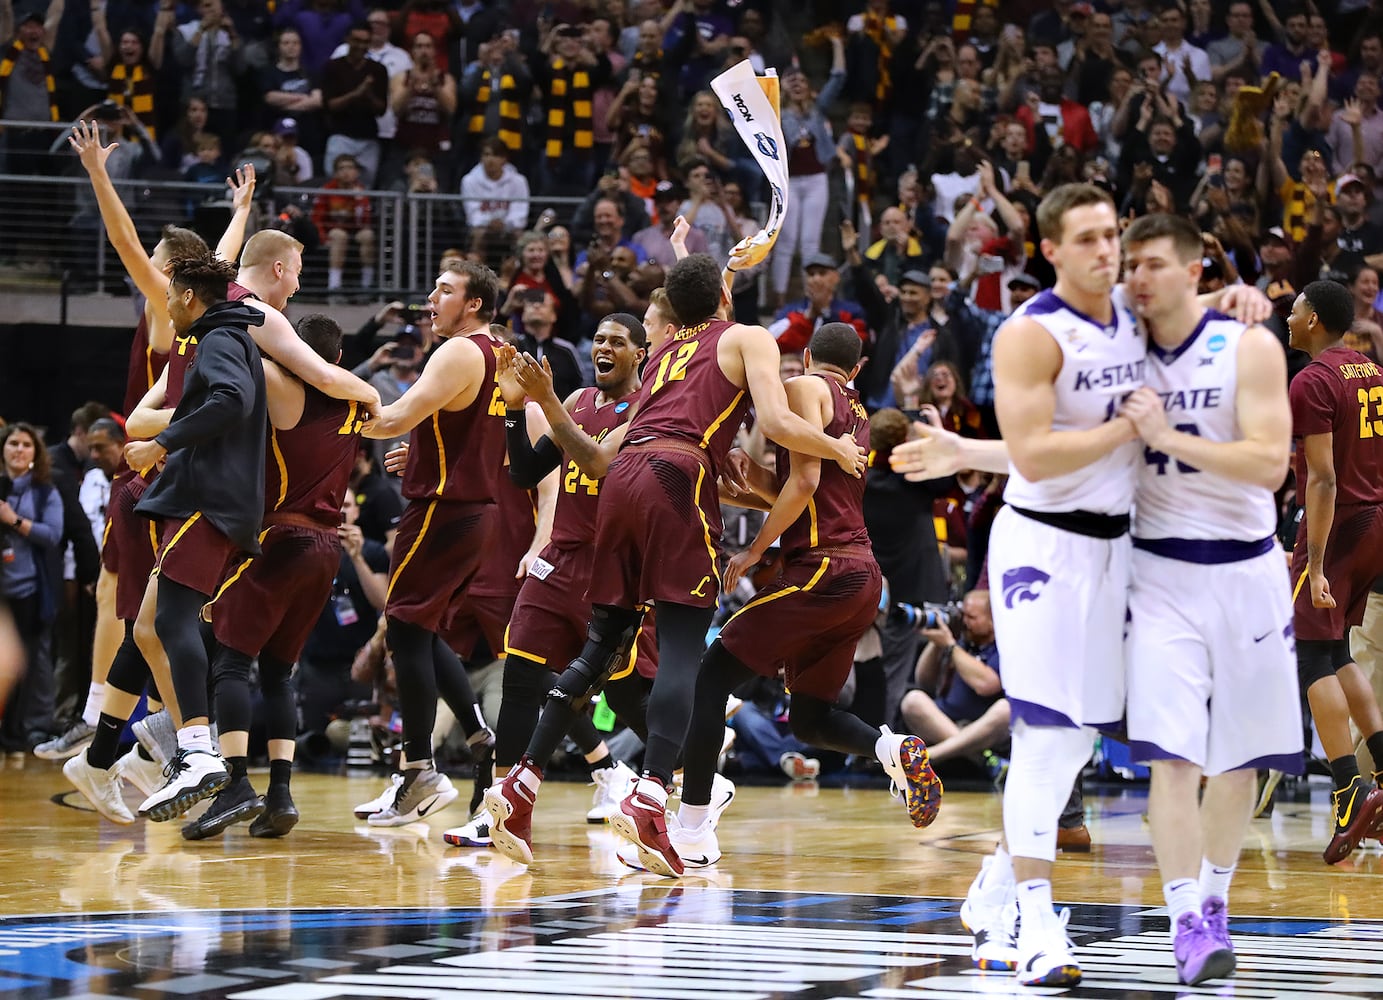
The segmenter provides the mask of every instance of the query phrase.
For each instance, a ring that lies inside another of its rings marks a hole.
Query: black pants
[[[50,656],[51,628],[40,620],[38,596],[7,598],[17,632],[23,645],[25,656],[25,670],[0,723],[0,743],[8,750],[28,749],[50,736],[53,725],[54,682]]]

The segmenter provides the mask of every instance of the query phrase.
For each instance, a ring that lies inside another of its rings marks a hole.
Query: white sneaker
[[[992,855],[984,859],[981,870],[972,883],[960,911],[961,924],[973,935],[972,961],[977,968],[988,971],[997,970],[1011,971],[1016,968],[1018,961],[1016,930],[1018,912],[1016,905],[1016,884],[1011,880],[1001,881],[990,874],[994,859]]]
[[[177,731],[166,708],[146,716],[131,725],[131,732],[162,770],[170,761],[178,752]]]
[[[711,828],[715,829],[718,825],[719,819],[735,798],[736,792],[736,785],[718,772],[713,777],[709,816]]]
[[[367,822],[372,826],[400,826],[420,821],[429,815],[444,808],[456,799],[459,794],[446,775],[429,766],[416,771],[416,776],[406,775],[400,785],[394,803],[389,807],[367,817]]]
[[[592,772],[591,776],[595,784],[595,790],[592,805],[586,816],[587,822],[595,824],[607,822],[611,816],[619,811],[621,801],[631,792],[639,777],[622,761],[617,761],[613,767],[605,768]]]
[[[727,758],[734,746],[737,734],[733,727],[725,726],[721,749],[717,759],[717,771],[723,770],[726,765]]]
[[[813,781],[820,775],[820,763],[818,759],[805,757],[801,752],[789,751],[781,755],[779,762],[781,770],[794,781]]]
[[[357,819],[365,820],[370,816],[393,806],[400,785],[403,779],[402,774],[396,773],[389,778],[389,784],[381,795],[373,799],[355,806],[353,812]]]
[[[200,800],[213,796],[230,782],[230,774],[222,757],[218,753],[196,750],[180,750],[165,770],[167,781],[141,804],[138,813],[159,823],[181,816]]]
[[[62,772],[77,789],[96,809],[103,816],[115,823],[126,825],[134,823],[135,818],[123,800],[120,779],[114,768],[107,770],[94,767],[87,762],[86,754],[83,752],[66,760]]]
[[[1033,926],[1024,920],[1017,939],[1018,957],[1017,979],[1025,986],[1068,986],[1078,984],[1083,976],[1073,952],[1074,946],[1067,936],[1066,927],[1070,914],[1069,909],[1063,909],[1059,914],[1049,911]]]
[[[743,701],[732,694],[727,697],[727,700],[724,719],[727,722],[737,714],[743,706]]]
[[[483,806],[467,823],[462,826],[443,831],[443,841],[452,846],[481,848],[491,846],[492,842],[490,830],[492,822],[489,812]]]
[[[686,869],[706,868],[716,864],[722,857],[713,822],[709,821],[696,829],[690,830],[683,828],[674,816],[670,816],[667,821],[669,839]],[[617,856],[621,863],[632,869],[643,871],[649,870],[640,860],[638,846],[625,841],[617,850]]]
[[[120,778],[129,781],[147,797],[153,794],[163,782],[162,770],[156,762],[144,758],[139,752],[139,746],[137,743],[117,761],[113,768]]]

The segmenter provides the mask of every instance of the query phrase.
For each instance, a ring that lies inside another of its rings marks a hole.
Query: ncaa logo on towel
[[[734,94],[732,99],[741,116],[745,122],[753,122],[754,119],[746,103],[741,94]]]
[[[776,142],[769,136],[761,132],[756,132],[754,135],[757,145],[758,150],[765,156],[775,161],[779,161],[779,156]]]
[[[772,194],[772,202],[770,212],[770,218],[774,217],[783,210],[784,201],[782,189],[778,184],[770,183]]]

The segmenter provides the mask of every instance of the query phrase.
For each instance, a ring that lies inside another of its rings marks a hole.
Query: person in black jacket
[[[248,329],[263,322],[262,312],[238,302],[226,302],[227,284],[235,278],[235,265],[207,258],[175,261],[169,281],[168,311],[178,337],[196,337],[197,353],[186,373],[182,397],[167,428],[153,440],[128,444],[125,454],[132,468],[142,471],[166,460],[163,471],[135,508],[142,516],[162,520],[162,539],[154,574],[157,580],[156,633],[167,654],[184,723],[178,732],[179,753],[170,765],[168,781],[143,802],[138,813],[158,821],[168,821],[228,784],[231,776],[211,741],[207,692],[209,662],[199,629],[201,608],[209,602],[231,560],[241,553],[257,555],[263,510],[267,407],[261,357]]]

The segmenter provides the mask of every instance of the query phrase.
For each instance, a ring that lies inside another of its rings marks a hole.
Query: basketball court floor
[[[414,826],[382,831],[353,820],[351,806],[380,792],[384,780],[305,774],[293,779],[303,821],[286,840],[256,841],[241,826],[212,841],[183,842],[176,823],[122,827],[100,820],[65,783],[56,764],[11,758],[0,764],[0,1000],[79,998],[310,1000],[355,997],[486,1000],[536,1000],[543,997],[658,1000],[722,1000],[872,998],[879,1000],[976,1000],[987,997],[1160,998],[1203,996],[1315,1000],[1383,997],[1383,855],[1374,844],[1332,869],[1319,859],[1330,826],[1326,787],[1316,789],[1313,803],[1279,803],[1275,816],[1253,823],[1230,899],[1240,968],[1236,978],[1190,990],[1177,985],[1140,794],[1086,798],[1094,851],[1061,859],[1054,894],[1072,909],[1068,927],[1087,975],[1076,988],[1021,988],[1008,974],[973,971],[958,904],[1001,824],[997,794],[948,792],[935,825],[918,832],[886,792],[814,787],[743,788],[720,826],[722,863],[678,882],[626,870],[615,860],[613,833],[584,823],[590,789],[576,784],[547,783],[535,817],[535,866],[526,870],[489,851],[448,848],[439,832],[466,819],[457,806]]]

